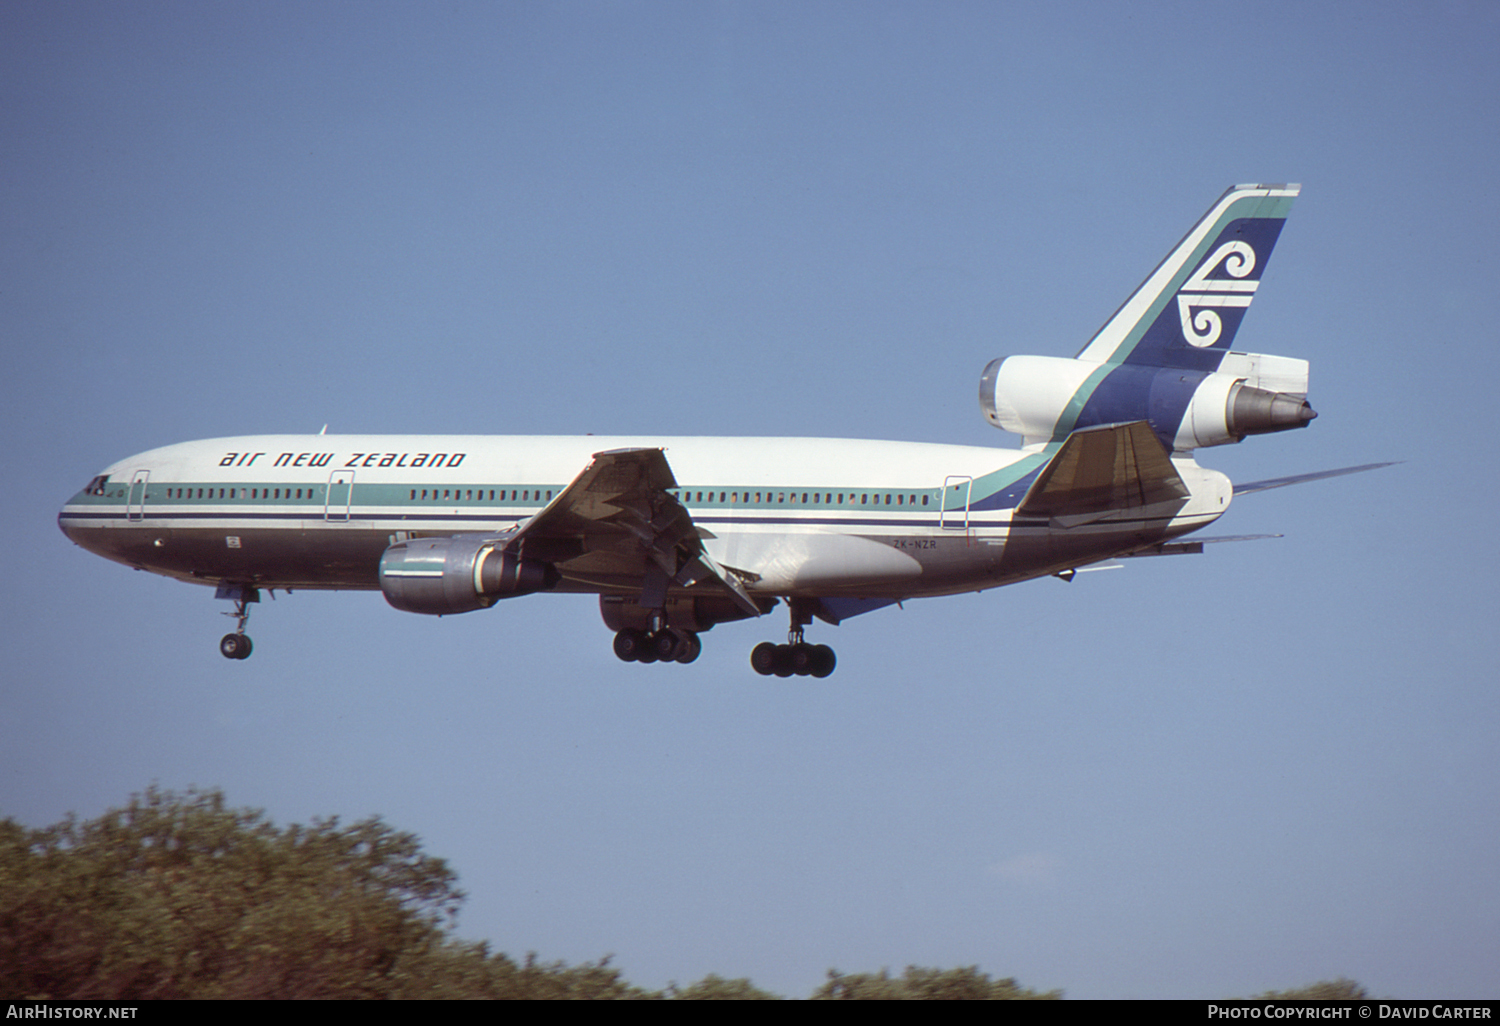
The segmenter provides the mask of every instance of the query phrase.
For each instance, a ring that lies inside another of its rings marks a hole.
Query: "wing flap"
[[[607,553],[642,582],[642,605],[659,607],[671,582],[683,587],[712,582],[726,590],[749,616],[762,612],[737,577],[717,564],[707,553],[689,512],[669,490],[678,486],[662,449],[615,449],[595,454],[583,471],[541,511],[521,525],[505,544],[510,552],[539,543],[583,554]]]

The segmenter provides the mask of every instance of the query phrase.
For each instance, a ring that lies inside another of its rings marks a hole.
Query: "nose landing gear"
[[[236,632],[224,635],[219,644],[219,650],[224,657],[231,659],[242,660],[249,657],[253,647],[251,639],[244,633],[250,614],[248,604],[260,602],[258,589],[239,586],[220,585],[215,597],[232,599],[235,603],[235,611],[222,614],[238,619]]]
[[[220,643],[220,651],[226,658],[235,659],[245,659],[250,655],[253,647],[251,639],[242,633],[232,633],[224,635]]]

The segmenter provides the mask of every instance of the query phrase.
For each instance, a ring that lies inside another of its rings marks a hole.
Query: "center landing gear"
[[[251,639],[244,633],[250,614],[249,603],[259,603],[259,589],[221,585],[216,597],[234,599],[235,611],[222,614],[237,618],[237,628],[235,632],[226,635],[220,640],[219,648],[222,655],[230,659],[242,660],[249,657],[253,647]]]
[[[812,615],[798,600],[790,600],[791,622],[787,644],[761,643],[752,650],[750,659],[752,667],[757,673],[767,676],[788,677],[795,675],[827,678],[836,668],[836,654],[832,648],[824,644],[812,645],[803,641],[803,627],[811,621]]]

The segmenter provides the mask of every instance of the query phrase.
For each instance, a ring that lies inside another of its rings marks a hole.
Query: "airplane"
[[[1300,185],[1274,184],[1229,187],[1075,357],[1016,356],[990,361],[980,378],[980,407],[990,424],[1022,436],[1019,449],[852,439],[804,438],[271,435],[212,439],[157,448],[107,466],[64,506],[57,519],[67,537],[89,551],[125,565],[201,585],[234,602],[238,629],[222,638],[219,651],[235,661],[250,656],[249,608],[265,589],[378,589],[397,610],[441,616],[486,609],[502,599],[544,592],[596,593],[617,656],[624,661],[693,663],[702,650],[701,634],[722,623],[761,617],[783,602],[791,618],[787,642],[755,645],[750,662],[760,675],[826,677],[837,665],[833,648],[803,639],[814,618],[830,624],[909,599],[972,592],[1050,575],[1063,577],[1120,557],[1201,552],[1203,543],[1177,540],[1219,519],[1237,494],[1381,466],[1376,464],[1241,485],[1194,462],[1194,449],[1307,426],[1316,415],[1307,401],[1308,361],[1231,350]]]

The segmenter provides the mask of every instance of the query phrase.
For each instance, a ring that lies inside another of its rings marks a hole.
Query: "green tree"
[[[701,980],[682,988],[672,985],[666,991],[665,997],[681,1000],[780,1000],[781,996],[755,987],[748,978],[726,979],[714,974],[710,974]]]
[[[228,809],[220,791],[190,791],[183,795],[152,788],[95,820],[79,823],[73,817],[45,830],[29,830],[8,819],[0,824],[0,993],[57,998],[392,997],[405,986],[404,964],[439,945],[462,897],[445,862],[422,854],[414,835],[396,832],[375,817],[343,827],[336,818],[278,830],[259,811]]]
[[[1062,991],[1039,992],[1020,987],[1013,978],[994,980],[974,966],[945,970],[908,966],[900,978],[892,978],[884,968],[879,974],[844,974],[829,969],[828,980],[811,997],[816,1000],[1003,1000],[1061,999]]]
[[[573,966],[490,952],[488,944],[457,941],[448,932],[463,896],[445,861],[422,854],[416,838],[372,818],[344,826],[336,818],[278,829],[258,810],[230,809],[218,790],[174,792],[152,788],[94,820],[79,822],[74,816],[41,831],[0,820],[0,994],[51,999],[253,998],[477,998],[574,1000],[631,999],[741,1000],[777,998],[746,980],[711,976],[661,993],[634,987],[605,959]],[[1061,993],[1027,991],[1011,979],[993,980],[975,967],[941,970],[911,966],[897,979],[887,973],[846,975],[833,971],[813,998],[958,999],[1057,998]],[[1302,997],[1307,988],[1272,997]]]
[[[1368,995],[1364,988],[1354,981],[1344,978],[1329,981],[1322,981],[1286,991],[1269,991],[1250,1000],[1328,1000],[1347,1001],[1368,999]]]
[[[620,971],[609,965],[609,958],[573,966],[560,962],[543,963],[532,953],[520,965],[504,953],[490,953],[486,943],[450,942],[410,959],[398,997],[424,999],[564,1000],[636,1000],[661,998],[663,994],[635,987],[624,980]]]

